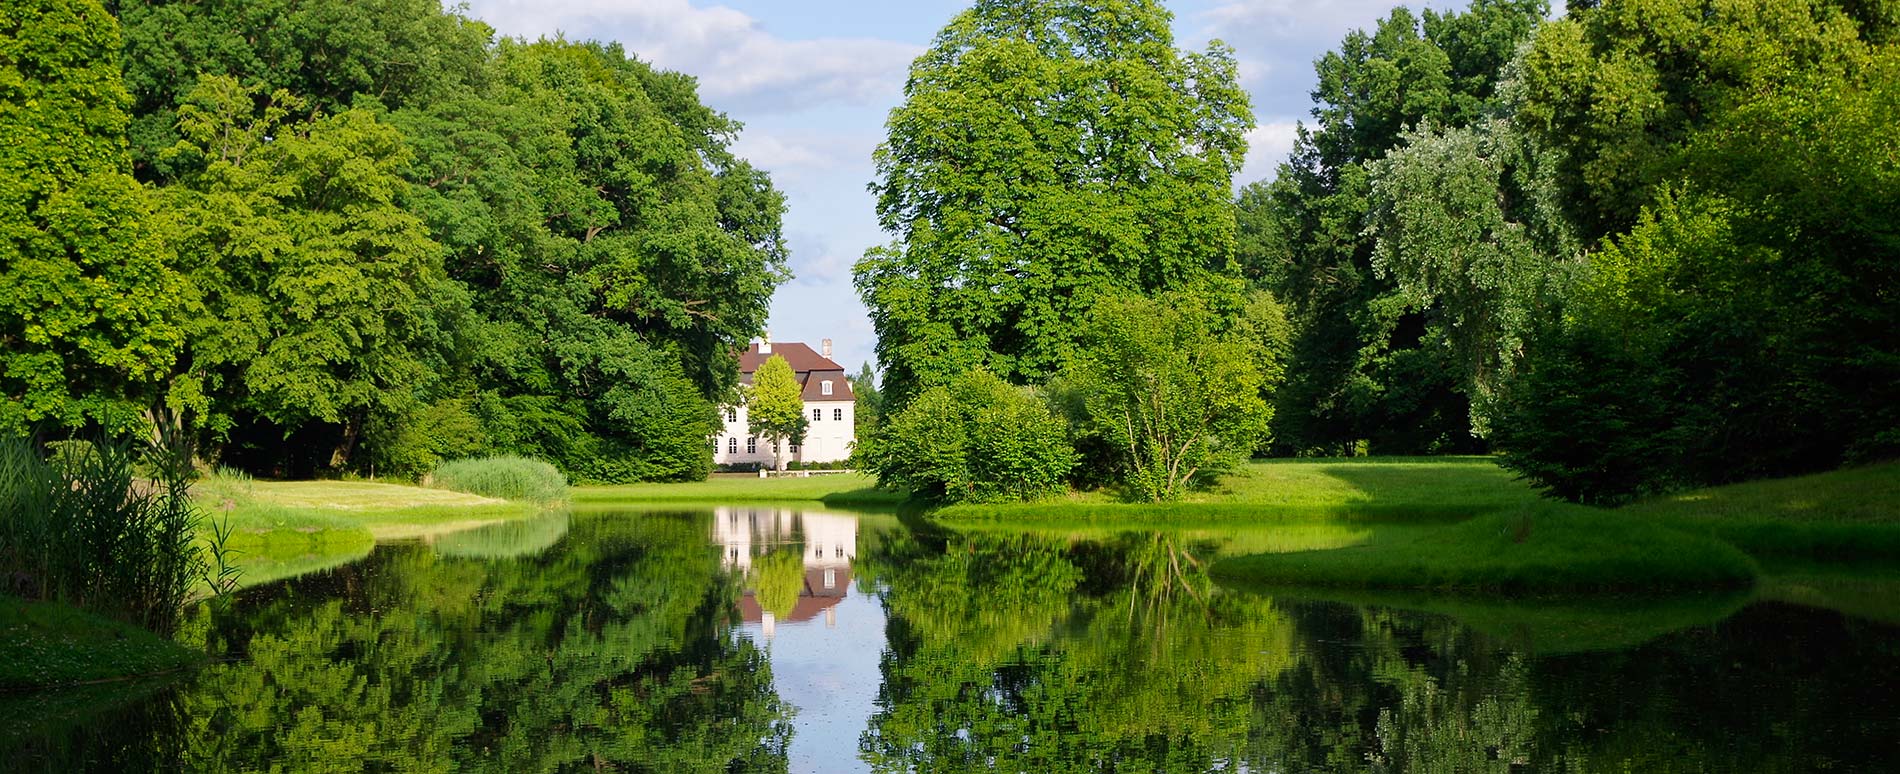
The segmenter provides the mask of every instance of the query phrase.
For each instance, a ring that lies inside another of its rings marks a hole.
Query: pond
[[[379,546],[364,560],[243,591],[228,606],[198,610],[182,635],[225,657],[177,679],[5,699],[0,768],[55,771],[934,772],[1282,772],[1891,771],[1900,765],[1900,585],[1876,572],[1861,578],[1792,573],[1788,583],[1746,595],[1540,602],[1223,588],[1206,579],[1205,566],[1223,551],[1332,542],[1328,531],[947,532],[911,518],[792,507],[739,506],[565,513],[422,542]]]

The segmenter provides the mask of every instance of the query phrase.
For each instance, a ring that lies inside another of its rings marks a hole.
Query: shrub
[[[1173,292],[1158,297],[1110,296],[1100,298],[1082,330],[1082,347],[1062,378],[1062,405],[1077,429],[1078,443],[1111,452],[1112,466],[1098,459],[1090,477],[1117,482],[1129,498],[1148,501],[1172,500],[1246,461],[1265,438],[1273,409],[1265,397],[1277,379],[1278,365],[1275,355],[1262,344],[1267,336],[1246,315],[1219,308],[1224,297],[1213,292]],[[1269,298],[1256,302],[1278,314]]]
[[[910,490],[919,497],[957,502],[986,502],[1034,499],[1059,492],[1077,457],[1066,440],[1066,427],[1032,391],[1007,384],[987,371],[972,371],[946,386],[929,389],[892,417],[872,438],[860,441],[864,465],[879,478],[880,486]]]
[[[567,492],[567,479],[558,469],[545,461],[515,456],[493,456],[450,461],[436,467],[426,483],[430,487],[505,499],[545,502],[563,499]]]

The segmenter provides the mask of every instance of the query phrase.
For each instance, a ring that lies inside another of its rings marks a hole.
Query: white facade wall
[[[849,458],[855,440],[854,425],[854,402],[849,400],[835,401],[807,401],[803,408],[808,422],[806,437],[796,453],[786,450],[782,458],[788,464],[794,461],[820,463],[842,461]],[[745,406],[727,408],[724,430],[714,438],[714,464],[760,463],[769,465],[775,460],[770,441],[751,432]]]

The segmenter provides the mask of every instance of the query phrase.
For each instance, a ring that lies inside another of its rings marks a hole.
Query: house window
[[[812,421],[822,421],[822,408],[812,408]]]
[[[791,453],[795,454],[799,453],[801,447],[799,443],[794,442],[790,444],[789,449]]]
[[[756,436],[748,436],[746,444],[746,454],[757,454],[757,440]]]
[[[829,396],[833,394],[832,380],[821,380],[821,394],[825,396]]]
[[[837,584],[836,568],[825,568],[823,575],[823,587],[826,589],[835,589]]]
[[[842,421],[843,417],[843,413],[841,408],[834,408],[832,419],[835,421]]]
[[[726,418],[728,423],[737,423],[737,414],[736,409],[728,409],[726,413]]]
[[[735,436],[728,439],[728,454],[737,454],[738,450],[738,440]]]

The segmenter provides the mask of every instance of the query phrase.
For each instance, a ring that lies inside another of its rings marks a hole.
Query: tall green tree
[[[125,139],[128,99],[118,67],[119,26],[97,0],[11,2],[0,14],[0,353],[0,432],[17,433],[34,424],[76,426],[91,423],[117,430],[135,429],[154,400],[185,338],[184,317],[191,312],[190,300],[169,252],[153,228],[154,207],[147,192],[133,179]]]
[[[861,364],[861,369],[856,375],[848,377],[854,400],[854,430],[858,437],[865,437],[880,425],[884,411],[884,401],[883,392],[879,386],[878,375],[869,361]]]
[[[1379,201],[1370,167],[1402,144],[1403,130],[1425,123],[1442,128],[1468,127],[1496,108],[1501,68],[1546,12],[1542,0],[1478,0],[1462,12],[1394,10],[1370,30],[1350,33],[1337,49],[1318,60],[1313,125],[1302,127],[1292,156],[1271,181],[1251,184],[1239,197],[1243,272],[1287,304],[1295,332],[1287,386],[1281,391],[1274,429],[1281,450],[1289,452],[1353,453],[1366,440],[1373,451],[1393,453],[1474,450],[1482,445],[1472,434],[1466,368],[1433,330],[1437,312],[1375,264],[1375,238],[1366,232]]]
[[[1097,296],[1115,289],[1145,292],[1180,287],[1205,274],[1230,272],[1235,238],[1229,181],[1242,162],[1251,115],[1230,49],[1217,42],[1199,54],[1174,49],[1170,15],[1154,0],[979,2],[953,20],[912,67],[903,104],[889,114],[887,140],[876,152],[878,216],[894,242],[867,252],[853,274],[876,327],[887,394],[901,406],[923,389],[980,366],[1015,383],[1041,380],[1057,371],[1075,355],[1078,322]]]
[[[435,371],[425,351],[434,345],[432,305],[467,302],[443,285],[440,245],[431,240],[421,220],[401,206],[407,184],[399,175],[410,156],[399,132],[362,109],[296,121],[305,104],[282,89],[268,97],[227,77],[207,75],[179,112],[182,141],[167,155],[183,175],[162,193],[178,227],[172,237],[207,314],[195,320],[190,350],[170,388],[175,405],[198,412],[198,424],[217,436],[250,421],[288,430],[313,425],[330,427],[328,467],[345,468],[371,416],[411,411],[419,388]]]
[[[808,421],[805,415],[801,387],[793,370],[784,357],[774,354],[756,370],[746,400],[749,425],[772,443],[775,468],[784,470],[783,444],[800,444],[806,431]]]
[[[1555,158],[1557,191],[1579,233],[1596,240],[1580,278],[1531,344],[1521,377],[1509,384],[1500,437],[1508,464],[1559,497],[1595,502],[1617,502],[1673,488],[1811,471],[1895,454],[1900,351],[1894,294],[1900,243],[1893,228],[1896,126],[1886,118],[1900,103],[1900,70],[1887,13],[1874,5],[1815,0],[1792,3],[1743,2],[1712,15],[1694,2],[1613,3],[1542,27],[1521,63],[1523,97],[1510,119]]]
[[[767,176],[728,150],[739,124],[702,105],[688,77],[653,69],[617,47],[559,41],[497,43],[486,85],[457,99],[397,111],[390,120],[405,130],[417,157],[406,173],[416,185],[414,205],[449,252],[448,272],[474,295],[480,346],[467,348],[452,388],[473,397],[473,410],[500,448],[550,457],[578,478],[596,480],[703,477],[711,467],[704,440],[717,428],[715,405],[736,400],[736,350],[764,324],[771,291],[789,275],[780,224],[784,203]]]

